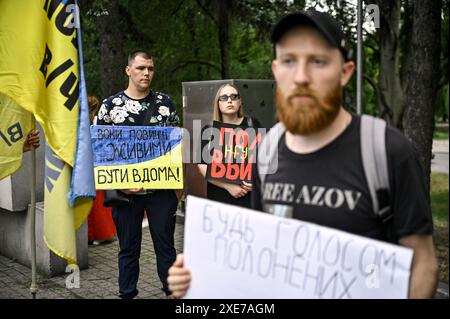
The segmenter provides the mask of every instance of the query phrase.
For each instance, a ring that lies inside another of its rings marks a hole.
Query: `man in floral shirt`
[[[129,189],[120,191],[134,197],[134,204],[127,206],[119,206],[113,207],[112,212],[119,240],[120,249],[118,258],[119,268],[119,294],[121,298],[128,299],[133,298],[138,294],[137,285],[139,274],[139,260],[141,247],[142,227],[143,216],[146,211],[157,260],[157,271],[163,286],[162,290],[170,297],[170,292],[167,286],[167,274],[169,268],[175,260],[176,254],[174,243],[175,216],[178,200],[175,190],[155,190]],[[150,125],[161,126],[179,126],[179,119],[176,109],[169,96],[163,93],[151,91],[150,86],[154,73],[154,62],[152,57],[143,51],[136,51],[129,55],[125,72],[129,78],[128,88],[104,100],[97,115],[97,125],[146,126]]]
[[[176,112],[176,109],[169,96],[163,93],[150,91],[148,95],[140,99],[134,99],[128,96],[125,90],[104,100],[99,110],[97,117],[97,125],[113,125],[130,126],[140,125],[173,126],[179,126],[179,118]],[[148,108],[151,108],[150,103],[151,99],[156,99],[156,104],[154,110],[150,109],[151,115],[148,123],[143,124]]]

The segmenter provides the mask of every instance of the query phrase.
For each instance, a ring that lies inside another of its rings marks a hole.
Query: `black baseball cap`
[[[279,42],[285,33],[295,27],[301,25],[311,25],[321,32],[331,45],[339,49],[343,55],[345,61],[351,60],[352,50],[347,47],[347,42],[341,26],[339,22],[329,14],[324,12],[320,12],[313,9],[310,9],[304,12],[296,12],[285,15],[277,22],[273,29],[271,36],[271,41],[274,45]]]

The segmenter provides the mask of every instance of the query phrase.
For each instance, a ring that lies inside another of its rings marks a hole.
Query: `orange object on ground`
[[[112,218],[112,209],[108,207],[103,207],[104,197],[104,191],[98,190],[96,193],[96,198],[94,201],[92,209],[88,217],[88,240],[90,241],[99,240],[97,241],[109,239],[114,237],[116,232],[114,222]]]

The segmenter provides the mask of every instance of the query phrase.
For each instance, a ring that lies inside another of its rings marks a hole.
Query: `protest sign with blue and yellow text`
[[[91,126],[91,135],[94,154],[94,170],[96,189],[128,189],[133,188],[156,189],[183,189],[182,154],[181,144],[182,132],[181,128],[145,126],[134,127],[124,126]]]

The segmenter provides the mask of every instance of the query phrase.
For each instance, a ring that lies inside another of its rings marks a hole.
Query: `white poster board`
[[[341,298],[407,298],[413,250],[297,220],[283,218],[251,210],[204,199],[188,196],[185,223],[184,252],[186,268],[190,269],[192,276],[191,285],[185,298],[228,299],[247,299],[258,298],[262,299]]]

